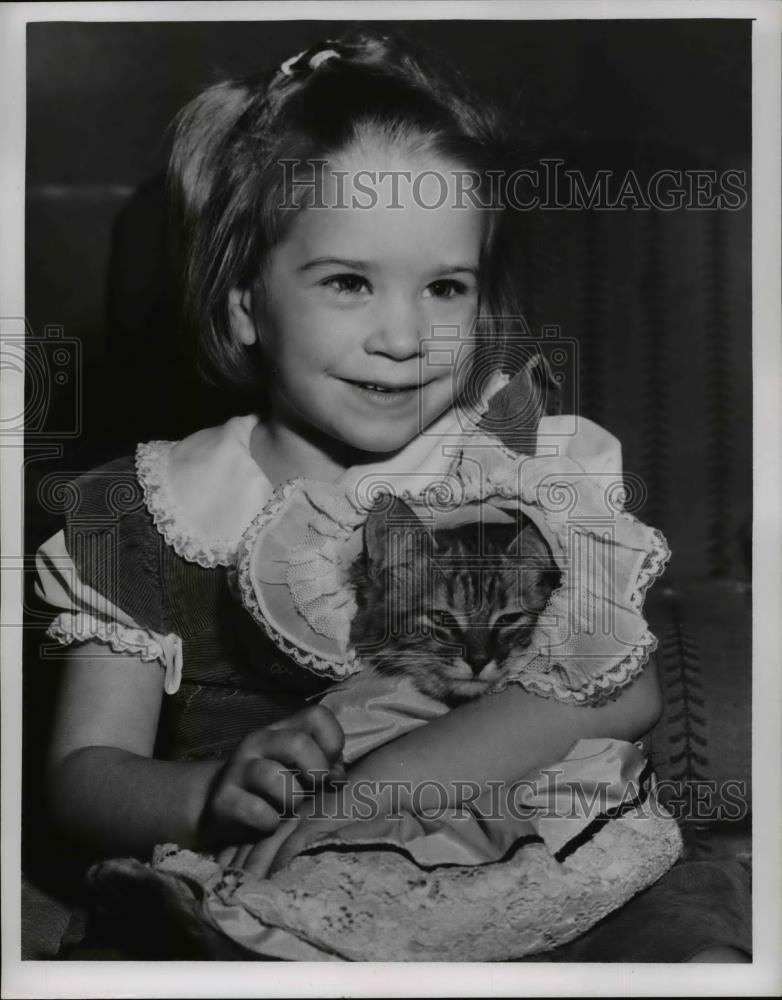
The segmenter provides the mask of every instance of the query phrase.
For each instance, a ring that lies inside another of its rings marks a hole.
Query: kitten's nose
[[[493,659],[493,652],[484,650],[472,652],[469,658],[469,664],[474,675],[478,676],[486,665]]]

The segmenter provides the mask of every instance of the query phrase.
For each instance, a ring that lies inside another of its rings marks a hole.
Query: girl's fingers
[[[243,858],[242,865],[244,869],[262,877],[267,876],[283,844],[285,844],[297,828],[299,824],[297,820],[284,820],[274,834],[257,842]]]
[[[286,766],[287,762],[269,758],[258,758],[246,762],[242,773],[242,788],[249,794],[263,799],[279,820],[283,814],[291,814],[296,804],[308,796],[297,777],[298,767]]]
[[[311,788],[322,783],[331,769],[331,764],[319,744],[307,733],[301,730],[280,730],[270,735],[267,751],[269,757],[286,765],[302,783]]]
[[[255,843],[248,843],[237,846],[233,845],[225,848],[216,855],[216,860],[222,867],[244,868],[248,858],[255,847]]]
[[[272,730],[302,730],[310,735],[324,753],[329,763],[335,762],[340,756],[344,747],[345,737],[342,728],[333,713],[324,706],[316,705],[308,707],[284,720],[271,724],[268,728]]]
[[[224,794],[221,804],[224,821],[239,831],[246,833],[251,830],[261,835],[267,835],[277,829],[281,819],[280,810],[275,801],[269,802],[260,794],[254,794],[252,790],[235,786]]]

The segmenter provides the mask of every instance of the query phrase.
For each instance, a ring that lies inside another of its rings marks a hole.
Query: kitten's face
[[[519,531],[514,524],[485,524],[482,533],[475,523],[431,534],[402,501],[395,501],[394,520],[390,528],[386,514],[370,515],[365,532],[365,552],[353,575],[359,609],[351,634],[352,645],[367,664],[384,673],[409,676],[420,690],[451,705],[487,693],[508,671],[510,655],[528,647],[539,614],[560,578],[549,549],[530,521]]]

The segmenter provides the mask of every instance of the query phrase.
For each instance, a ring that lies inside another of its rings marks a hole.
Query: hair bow
[[[308,67],[313,70],[317,68],[329,59],[335,57],[340,59],[340,53],[332,48],[323,48],[310,55],[308,62]],[[293,76],[295,71],[296,64],[312,50],[304,50],[281,64],[280,71],[287,76]]]

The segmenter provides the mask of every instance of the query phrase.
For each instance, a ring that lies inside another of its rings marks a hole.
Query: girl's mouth
[[[365,382],[343,379],[348,385],[352,387],[361,398],[386,405],[400,404],[413,399],[423,386],[419,384],[394,386],[380,383]]]

